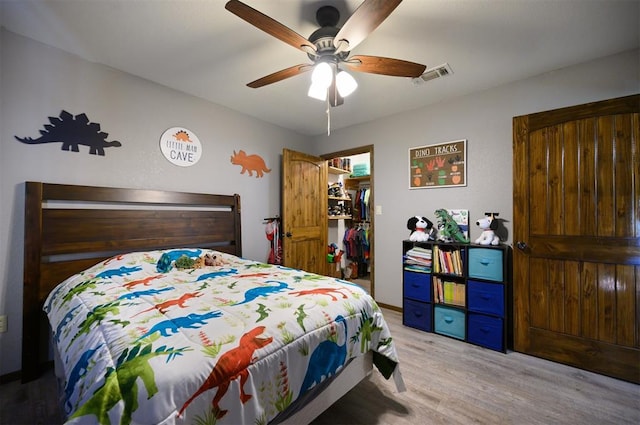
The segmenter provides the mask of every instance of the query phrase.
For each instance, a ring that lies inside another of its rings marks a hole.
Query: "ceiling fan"
[[[260,78],[247,84],[250,88],[259,88],[313,70],[312,79],[309,96],[328,101],[331,106],[337,106],[343,103],[343,98],[354,90],[358,83],[340,67],[345,67],[352,71],[403,77],[419,77],[425,70],[425,65],[398,59],[375,56],[355,55],[350,57],[350,52],[384,21],[403,0],[365,0],[346,21],[341,28],[336,28],[340,17],[339,11],[334,6],[322,6],[317,10],[316,19],[320,27],[310,35],[308,39],[268,16],[237,0],[229,0],[224,7],[237,16],[274,37],[306,53],[312,63],[300,64],[289,67]]]

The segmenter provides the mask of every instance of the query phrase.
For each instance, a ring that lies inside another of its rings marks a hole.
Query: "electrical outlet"
[[[8,318],[7,320],[7,315],[0,315],[0,333],[2,333],[7,332],[8,328],[8,322],[7,324]]]

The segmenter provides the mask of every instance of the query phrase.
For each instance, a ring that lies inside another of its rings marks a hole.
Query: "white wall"
[[[470,211],[471,240],[475,240],[481,233],[474,223],[486,211],[499,212],[505,223],[510,235],[507,243],[512,244],[512,118],[516,116],[590,102],[640,93],[640,50],[635,50],[495,88],[385,119],[332,132],[330,136],[318,136],[315,143],[317,155],[370,144],[374,145],[374,171],[375,203],[382,207],[382,215],[375,216],[375,293],[377,302],[400,307],[402,303],[401,241],[410,235],[406,227],[407,219],[414,215],[424,215],[435,223],[434,211],[439,208],[464,208]],[[468,183],[467,187],[408,190],[408,148],[450,141],[467,138],[467,171]],[[438,79],[420,86],[428,97],[430,85],[439,84]]]
[[[7,314],[9,332],[0,334],[0,376],[21,368],[22,296],[24,217],[24,182],[28,180],[72,184],[141,188],[241,195],[242,210],[243,256],[266,262],[269,244],[265,236],[263,218],[279,213],[281,152],[284,147],[301,151],[307,147],[308,139],[294,133],[142,79],[79,58],[4,30],[0,30],[0,205],[0,314]],[[85,112],[91,121],[99,123],[110,141],[119,140],[123,147],[106,149],[105,157],[89,155],[87,147],[81,146],[78,153],[62,151],[60,143],[29,145],[18,142],[13,136],[37,137],[50,116],[57,116],[63,109],[75,115]],[[203,155],[198,163],[190,167],[179,167],[166,161],[159,150],[160,135],[167,129],[175,126],[185,127],[195,133],[203,145]],[[260,179],[240,174],[241,167],[230,164],[231,152],[239,149],[262,156],[272,171]]]

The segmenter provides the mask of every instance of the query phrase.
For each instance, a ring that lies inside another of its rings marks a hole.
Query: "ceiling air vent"
[[[432,80],[440,77],[444,77],[453,74],[453,72],[449,64],[447,63],[426,70],[421,76],[413,79],[414,84],[417,85],[421,84],[424,82]]]

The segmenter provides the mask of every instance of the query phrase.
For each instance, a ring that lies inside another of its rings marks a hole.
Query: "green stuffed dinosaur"
[[[436,209],[435,214],[437,220],[438,234],[437,239],[442,242],[450,242],[469,243],[469,239],[463,234],[458,225],[448,212],[444,209]]]

